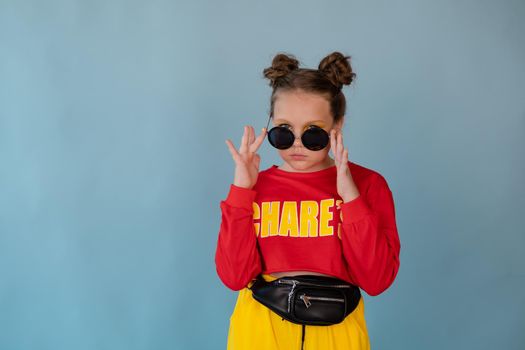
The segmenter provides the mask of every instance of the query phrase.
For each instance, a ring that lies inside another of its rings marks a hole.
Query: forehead
[[[274,122],[288,122],[297,125],[314,121],[329,123],[333,122],[331,114],[329,102],[322,96],[315,94],[297,91],[287,92],[279,93],[274,104]]]

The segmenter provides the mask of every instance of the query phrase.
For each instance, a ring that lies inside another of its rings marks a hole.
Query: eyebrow
[[[284,122],[288,123],[290,122],[285,119],[279,118],[281,119],[277,119],[273,121],[276,123],[279,123]],[[311,120],[313,121],[308,121],[307,124],[310,123],[318,122],[325,123],[327,122],[323,120]]]

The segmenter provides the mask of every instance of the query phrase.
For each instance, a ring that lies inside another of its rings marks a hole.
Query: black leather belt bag
[[[266,306],[286,320],[294,323],[306,325],[330,325],[342,322],[357,306],[361,297],[360,289],[356,286],[340,279],[326,276],[308,275],[285,276],[272,281],[265,281],[262,276],[258,275],[250,287],[254,299]]]

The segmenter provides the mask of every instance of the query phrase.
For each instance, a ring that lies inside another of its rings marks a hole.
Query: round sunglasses
[[[317,151],[324,149],[329,143],[329,134],[323,129],[317,126],[312,125],[312,126],[303,132],[301,136],[302,143],[308,150]],[[284,126],[277,126],[269,130],[267,134],[270,144],[274,147],[281,150],[287,149],[291,147],[295,141],[295,136],[291,130]],[[266,129],[267,130],[271,118],[270,116]]]

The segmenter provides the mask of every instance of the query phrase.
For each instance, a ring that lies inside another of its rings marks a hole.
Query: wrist
[[[236,207],[240,207],[252,210],[252,206],[256,196],[257,192],[251,189],[240,187],[234,184],[230,184],[230,190],[227,197],[225,201],[232,206]]]
[[[233,185],[237,187],[249,190],[252,190],[253,188],[253,186],[249,186],[245,184],[241,184],[239,183],[233,182]]]
[[[354,191],[341,195],[341,199],[342,198],[344,203],[346,203],[354,200],[360,196],[360,194],[358,190]]]

